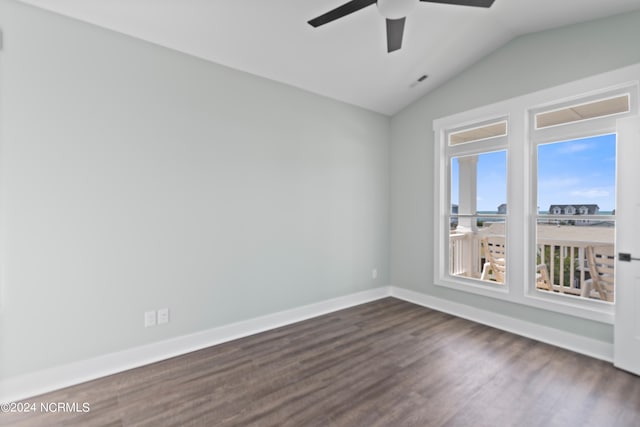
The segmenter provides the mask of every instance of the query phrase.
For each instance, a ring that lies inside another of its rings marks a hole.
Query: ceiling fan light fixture
[[[376,4],[379,12],[382,16],[388,19],[399,19],[405,17],[416,7],[420,0],[377,0]]]

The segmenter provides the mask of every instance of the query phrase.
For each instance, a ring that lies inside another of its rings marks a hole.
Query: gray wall
[[[0,187],[2,246],[0,376],[6,377],[34,371],[389,284],[389,118],[207,62],[7,0],[0,0],[0,27],[4,33],[4,50],[0,52]],[[170,307],[171,324],[143,329],[144,310]],[[377,281],[370,278],[373,267],[379,268]]]
[[[432,278],[433,149],[432,119],[640,61],[640,12],[517,38],[391,119],[184,55],[7,0],[0,0],[0,24],[6,42],[0,61],[0,377],[18,375],[384,285],[391,284],[610,342],[613,334],[610,326],[435,287]],[[169,306],[173,321],[164,327],[142,328],[144,310]],[[379,268],[378,280],[370,279],[373,267]]]
[[[432,124],[434,119],[592,75],[640,62],[640,11],[595,21],[519,37],[496,51],[393,117],[391,127],[391,284],[398,286],[499,313],[557,328],[607,342],[612,342],[613,331],[610,325],[587,321],[510,303],[433,286],[433,195],[434,139]]]

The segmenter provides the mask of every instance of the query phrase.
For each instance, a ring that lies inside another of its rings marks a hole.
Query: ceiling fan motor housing
[[[420,0],[377,0],[377,7],[380,14],[384,17],[388,19],[399,19],[405,17],[416,7]]]

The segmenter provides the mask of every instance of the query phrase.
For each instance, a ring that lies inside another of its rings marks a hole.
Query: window
[[[585,300],[591,303],[610,304],[615,301],[615,273],[612,262],[604,281],[598,267],[603,264],[594,261],[595,257],[615,253],[616,138],[615,129],[615,118],[630,112],[632,96],[638,88],[631,86],[586,96],[580,101],[571,101],[552,106],[535,108],[530,111],[531,122],[535,122],[530,135],[530,142],[534,149],[533,162],[537,168],[536,182],[532,183],[532,188],[537,187],[536,195],[537,211],[535,217],[535,251],[531,256],[530,262],[544,266],[548,278],[547,283],[537,283],[535,291],[557,297],[566,297]]]
[[[536,267],[536,279],[528,290],[530,296],[540,295],[553,300],[563,299],[570,304],[588,304],[592,310],[600,305],[610,310],[615,299],[615,274],[610,257],[615,253],[616,157],[616,119],[632,111],[632,100],[637,100],[637,85],[627,85],[616,89],[604,90],[569,101],[529,109],[530,134],[529,141],[533,173],[529,183],[537,208],[532,214],[534,249],[529,253],[528,265]],[[603,264],[593,260],[603,255],[609,264],[604,279],[599,267]]]
[[[640,73],[640,65],[620,70],[457,114],[433,121],[436,139],[434,253],[434,282],[438,285],[600,321],[612,323],[615,297],[615,281],[609,265],[615,252],[616,119],[638,113],[638,84],[635,80]],[[597,272],[596,267],[606,265],[608,273]]]
[[[494,119],[448,130],[445,135],[446,143],[447,196],[447,210],[442,232],[446,235],[449,257],[445,261],[449,275],[472,284],[490,287],[504,288],[506,280],[505,228],[507,199],[507,119]]]

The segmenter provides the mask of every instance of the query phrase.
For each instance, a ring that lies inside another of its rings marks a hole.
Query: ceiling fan
[[[397,50],[401,48],[406,17],[411,10],[420,2],[440,3],[456,5],[481,7],[488,8],[494,3],[494,0],[352,0],[332,10],[307,22],[312,26],[318,27],[343,17],[371,5],[376,4],[379,12],[386,19],[387,47],[389,53]]]

